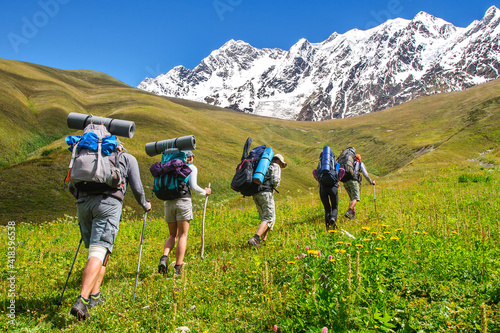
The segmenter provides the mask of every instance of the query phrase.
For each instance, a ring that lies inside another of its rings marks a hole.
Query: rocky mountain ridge
[[[322,43],[311,43],[305,39],[301,39],[287,51],[279,49],[258,49],[242,41],[229,40],[220,48],[214,51],[192,70],[179,66],[155,78],[147,78],[139,84],[138,88],[157,94],[199,101],[251,114],[288,119],[314,121],[350,117],[382,110],[421,96],[444,92],[457,91],[498,78],[500,71],[500,10],[492,5],[481,20],[472,22],[467,28],[459,28],[448,22],[421,11],[411,20],[393,19],[371,29],[363,31],[354,29],[342,34],[334,33]]]

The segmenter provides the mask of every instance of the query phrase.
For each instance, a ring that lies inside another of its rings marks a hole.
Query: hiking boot
[[[100,292],[96,293],[98,294],[93,295],[91,294],[89,298],[88,310],[96,306],[104,303],[105,301],[104,297],[101,296]]]
[[[345,218],[346,217],[350,219],[355,219],[355,214],[353,210],[349,209],[345,214]]]
[[[79,295],[76,301],[73,305],[71,309],[70,314],[76,317],[77,319],[82,320],[86,320],[89,316],[88,310],[88,306],[90,301],[85,299],[80,295]]]
[[[175,265],[174,268],[175,271],[174,272],[175,277],[180,277],[182,274],[182,265]]]
[[[254,237],[253,237],[248,240],[248,244],[251,246],[258,247],[259,243],[259,241]]]
[[[168,256],[163,255],[160,259],[160,261],[158,267],[158,273],[165,275],[167,273],[168,261]]]
[[[327,231],[332,230],[338,229],[337,228],[336,220],[332,218],[331,218],[328,223],[327,226]]]

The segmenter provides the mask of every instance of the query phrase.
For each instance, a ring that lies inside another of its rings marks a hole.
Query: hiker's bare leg
[[[80,294],[84,298],[88,299],[90,294],[93,289],[100,274],[102,266],[102,260],[96,257],[90,257],[87,262],[82,275],[82,284]],[[102,281],[102,276],[101,279]]]
[[[189,222],[187,221],[177,221],[177,235],[178,239],[176,251],[176,265],[181,265],[183,264],[183,260],[187,246],[187,240],[189,228]]]
[[[351,201],[349,205],[349,209],[353,211],[355,210],[355,207],[357,203],[357,200],[355,199]]]
[[[164,247],[163,255],[168,256],[171,251],[174,247],[177,240],[177,224],[176,222],[172,222],[170,223],[166,223],[168,224],[169,232],[169,236],[165,242]]]
[[[98,275],[95,283],[93,289],[92,287],[91,293],[92,295],[96,295],[100,290],[100,286],[101,286],[106,269],[106,267],[102,265]]]
[[[264,242],[265,241],[267,240],[267,236],[270,229],[268,227],[267,229],[263,234],[261,238]]]
[[[267,236],[268,228],[267,222],[262,222],[259,226],[256,233],[260,238],[261,239],[265,241]]]

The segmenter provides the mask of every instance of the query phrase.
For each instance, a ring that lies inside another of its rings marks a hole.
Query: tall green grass
[[[1,281],[0,326],[7,330],[32,331],[92,332],[99,331],[175,332],[178,327],[185,326],[193,332],[271,332],[276,324],[278,332],[320,332],[324,326],[331,332],[494,332],[500,330],[500,300],[499,221],[500,199],[498,192],[500,181],[499,170],[472,170],[458,167],[452,171],[411,181],[381,181],[376,187],[362,186],[362,200],[357,207],[357,220],[351,221],[340,217],[347,207],[348,199],[341,187],[338,232],[327,233],[323,221],[323,211],[316,189],[304,190],[299,196],[283,193],[277,194],[277,222],[265,245],[257,249],[249,248],[245,241],[255,233],[259,220],[250,198],[242,199],[237,209],[210,199],[206,215],[205,260],[200,259],[201,235],[201,198],[196,199],[196,216],[191,225],[183,277],[176,279],[157,274],[157,266],[168,231],[161,217],[147,220],[136,301],[132,301],[143,218],[131,209],[125,210],[114,252],[109,263],[102,290],[107,300],[105,304],[91,310],[90,320],[79,322],[69,315],[70,307],[78,294],[87,253],[83,248],[79,254],[60,309],[56,306],[80,237],[76,218],[66,216],[50,223],[16,225],[16,327],[8,326],[7,267],[2,267]],[[0,253],[7,253],[7,232],[0,233]],[[472,174],[490,181],[461,181]],[[161,207],[160,201],[153,201],[153,208]],[[286,168],[283,173],[283,183],[287,181]],[[175,260],[172,253],[170,263]]]

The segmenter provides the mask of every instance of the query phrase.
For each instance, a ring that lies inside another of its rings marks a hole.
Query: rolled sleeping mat
[[[135,130],[135,123],[132,121],[123,120],[110,118],[98,117],[91,115],[70,112],[67,118],[67,124],[69,128],[76,129],[84,129],[87,125],[91,123],[104,125],[109,132],[114,135],[130,138],[132,138],[134,134]]]
[[[151,157],[162,153],[167,149],[173,148],[177,148],[180,150],[192,150],[196,149],[196,141],[194,135],[185,136],[166,140],[154,142],[147,143],[145,146],[145,150],[147,154]]]
[[[253,182],[261,185],[264,180],[264,177],[267,172],[268,169],[271,161],[274,155],[274,153],[271,147],[267,147],[264,151],[260,159],[256,169],[253,176]]]
[[[321,164],[320,170],[318,170],[318,173],[329,172],[331,168],[331,166],[330,162],[332,159],[332,154],[333,154],[330,147],[329,146],[325,146],[322,151],[321,156],[320,154]]]

